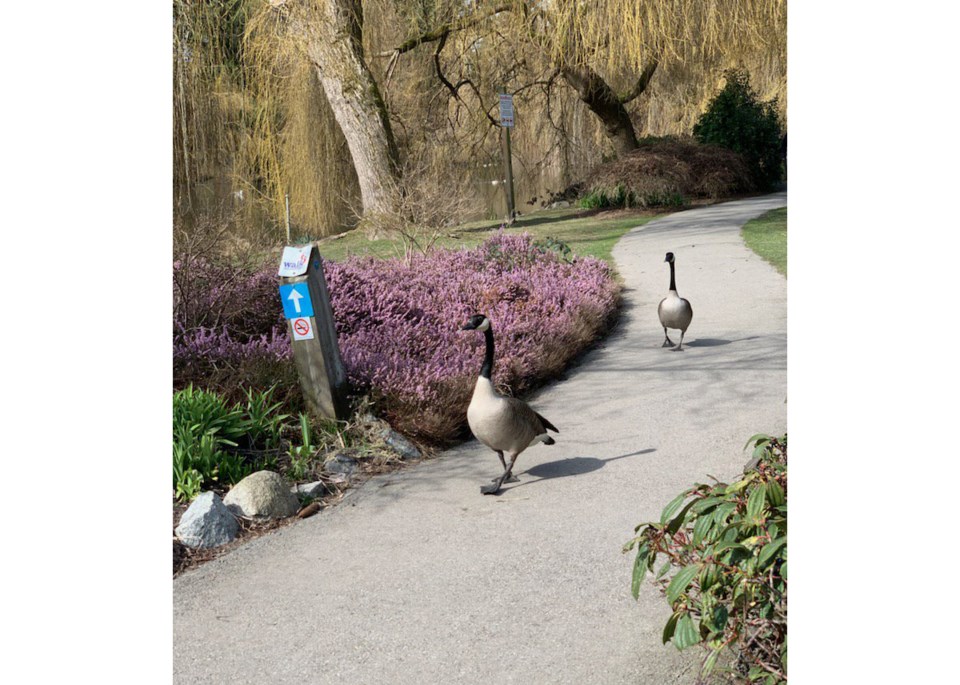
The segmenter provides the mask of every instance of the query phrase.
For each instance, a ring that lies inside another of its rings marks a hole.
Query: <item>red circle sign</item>
[[[294,331],[299,335],[307,335],[310,331],[310,325],[308,319],[301,318],[294,320],[293,325]]]

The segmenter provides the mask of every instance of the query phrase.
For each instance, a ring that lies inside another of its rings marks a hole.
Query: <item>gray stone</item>
[[[391,428],[388,427],[383,430],[380,435],[387,445],[403,459],[417,459],[421,457],[421,453],[411,442]]]
[[[360,422],[366,425],[371,425],[375,426],[384,424],[385,422],[377,417],[373,413],[368,412],[359,417]]]
[[[302,498],[315,498],[323,496],[327,492],[325,484],[321,481],[316,481],[311,483],[299,484],[291,487],[291,492],[295,495]]]
[[[299,508],[299,501],[279,474],[269,471],[259,471],[248,476],[240,481],[229,491],[224,499],[224,504],[235,514],[250,518],[284,518],[296,514]]]
[[[550,204],[549,208],[551,209],[566,208],[570,207],[570,202],[565,200],[560,200],[562,201],[557,201]]]
[[[340,474],[348,477],[354,473],[357,467],[357,459],[345,453],[338,453],[324,464],[324,471],[333,474]]]
[[[195,499],[184,513],[175,531],[182,543],[192,548],[208,548],[223,545],[233,540],[239,532],[239,523],[215,492],[203,492]]]

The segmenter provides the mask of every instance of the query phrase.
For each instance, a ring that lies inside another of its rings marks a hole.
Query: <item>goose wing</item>
[[[533,412],[536,416],[541,422],[545,428],[545,429],[549,429],[555,432],[559,433],[559,430],[548,420],[537,412]]]
[[[559,430],[547,419],[533,410],[530,406],[523,401],[516,398],[503,398],[508,402],[510,409],[510,414],[513,421],[519,426],[529,427],[538,435],[544,433],[549,429],[559,433]]]

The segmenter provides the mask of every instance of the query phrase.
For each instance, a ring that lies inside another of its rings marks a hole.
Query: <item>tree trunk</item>
[[[362,38],[363,18],[361,0],[324,0],[320,4],[322,14],[318,21],[310,22],[307,34],[306,51],[316,69],[335,117],[347,141],[359,181],[364,213],[389,209],[391,202],[391,189],[399,178],[398,155],[385,104],[378,87],[363,56]]]
[[[574,88],[583,102],[600,120],[617,156],[621,156],[637,148],[638,144],[633,126],[624,104],[603,78],[589,67],[562,66],[561,73],[569,85]]]

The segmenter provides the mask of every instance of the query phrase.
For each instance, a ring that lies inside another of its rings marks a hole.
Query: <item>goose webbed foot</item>
[[[674,343],[667,337],[661,347],[665,348],[674,346]]]
[[[510,482],[518,480],[512,473],[514,458],[508,468],[503,474],[488,485],[481,486],[481,494],[494,494],[498,492],[504,482]]]
[[[520,482],[519,478],[512,474],[501,482],[505,483],[511,483]],[[498,478],[491,479],[491,482],[496,482],[501,481],[501,477],[496,477]]]

